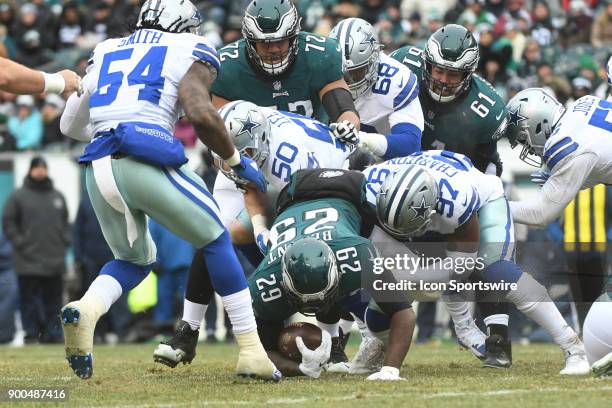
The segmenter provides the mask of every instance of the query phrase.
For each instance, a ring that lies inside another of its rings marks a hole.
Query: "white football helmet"
[[[361,95],[368,91],[376,82],[378,74],[380,55],[380,51],[383,47],[375,36],[373,26],[366,21],[358,18],[349,18],[339,22],[330,32],[329,37],[333,38],[337,40],[342,51],[343,57],[346,63],[346,68],[345,79],[351,92],[353,99],[357,99]]]
[[[146,0],[141,8],[137,22],[136,28],[149,28],[174,33],[180,33],[189,32],[194,34],[201,35],[200,28],[202,21],[200,14],[194,5],[188,0]]]
[[[515,95],[507,104],[508,114],[508,122],[507,135],[512,144],[523,143],[523,148],[519,156],[525,163],[541,168],[544,151],[544,145],[565,112],[565,107],[543,88],[528,88]]]
[[[260,169],[269,155],[270,124],[267,119],[258,106],[250,102],[239,100],[228,103],[219,110],[220,115],[224,120],[226,129],[237,150],[242,154],[246,155],[255,161]],[[223,159],[212,151],[214,163],[227,178],[242,185],[246,182],[239,178],[231,168],[225,164]]]
[[[378,219],[383,229],[397,239],[401,240],[420,235],[432,221],[432,216],[436,211],[436,207],[439,197],[437,184],[433,176],[420,166],[414,165],[408,165],[403,169],[387,176],[381,187],[377,196],[376,209]]]

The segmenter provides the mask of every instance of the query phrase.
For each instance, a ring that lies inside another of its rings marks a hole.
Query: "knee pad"
[[[390,330],[390,319],[386,315],[379,311],[375,310],[371,307],[368,307],[365,311],[365,322],[367,327],[372,333],[377,334],[386,331]]]
[[[139,265],[123,260],[112,260],[104,265],[99,275],[107,275],[111,276],[118,281],[122,288],[123,293],[126,293],[135,287],[146,278],[151,269],[153,264],[145,265]]]
[[[504,260],[500,260],[490,265],[482,272],[482,276],[486,281],[491,282],[500,282],[503,280],[504,282],[517,283],[523,274],[523,273],[519,266],[514,262]]]

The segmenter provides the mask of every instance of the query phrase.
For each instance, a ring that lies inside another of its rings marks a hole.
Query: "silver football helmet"
[[[250,102],[240,100],[231,102],[223,106],[219,111],[220,116],[223,118],[226,129],[237,150],[242,154],[246,155],[255,161],[260,168],[263,165],[269,154],[270,125],[267,119],[258,106]],[[237,176],[233,170],[228,166],[220,156],[212,152],[214,163],[224,175],[233,181],[242,184],[246,184],[246,181]]]
[[[519,156],[522,161],[534,166],[541,167],[544,145],[565,112],[565,107],[543,88],[528,88],[515,95],[507,104],[508,116],[507,136],[514,148],[517,143],[523,144],[523,148]]]
[[[380,55],[380,51],[383,47],[378,41],[374,33],[373,26],[366,21],[358,18],[349,18],[339,22],[330,32],[329,36],[337,40],[342,51],[343,57],[346,63],[346,68],[345,79],[351,92],[353,99],[357,99],[361,95],[368,91],[376,82],[378,74]]]
[[[200,14],[194,5],[188,0],[146,0],[141,8],[136,25],[136,29],[145,28],[157,29],[168,32],[177,33],[189,32],[195,34],[201,35],[200,28],[202,21]]]
[[[434,214],[438,200],[438,186],[434,178],[423,167],[416,165],[408,165],[402,170],[387,176],[378,193],[376,207],[377,216],[382,228],[395,238],[402,240],[422,234],[433,219],[430,217]]]

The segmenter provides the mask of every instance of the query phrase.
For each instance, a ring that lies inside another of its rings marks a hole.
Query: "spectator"
[[[38,10],[35,5],[28,3],[23,5],[20,9],[18,22],[15,26],[13,32],[17,47],[17,62],[21,63],[29,67],[37,67],[49,61],[50,59],[45,52],[51,41],[49,33],[45,33],[38,20]]]
[[[554,30],[550,13],[550,9],[547,2],[542,0],[535,1],[533,12],[533,28],[531,31],[531,37],[542,47],[550,46],[554,40]]]
[[[157,258],[154,270],[157,276],[157,303],[154,309],[154,321],[158,327],[167,329],[169,333],[173,332],[175,320],[179,317],[180,312],[176,308],[176,304],[181,302],[184,298],[188,274],[195,251],[194,247],[154,220],[150,218],[149,225],[151,236],[157,247]]]
[[[374,26],[378,22],[381,15],[385,10],[386,6],[386,0],[364,0],[362,3],[361,9],[358,17],[365,20]],[[398,12],[399,15],[399,9]]]
[[[57,48],[60,49],[73,47],[77,45],[77,42],[85,32],[85,19],[79,10],[77,4],[72,2],[65,3],[60,16],[57,31]]]
[[[16,95],[8,93],[9,92],[0,91],[0,151],[11,151],[15,150],[15,139],[10,134],[8,130],[8,122],[15,114],[15,109],[14,102]]]
[[[67,210],[64,196],[58,191],[54,189],[52,181],[48,176],[47,164],[41,156],[33,157],[23,186],[12,193],[6,202],[3,215],[3,227],[7,237],[13,246],[13,255],[14,267],[18,277],[23,325],[26,333],[26,342],[62,342],[62,333],[57,316],[62,304],[63,283],[62,279],[65,272],[65,258],[70,239]]]
[[[194,129],[192,124],[188,121],[186,117],[182,117],[176,124],[174,131],[174,136],[182,142],[184,146],[189,147],[194,147],[196,144],[197,136]]]
[[[67,140],[61,132],[59,127],[60,117],[65,105],[65,102],[61,96],[54,94],[50,94],[46,96],[43,107],[41,111],[41,115],[44,129],[42,145],[46,147],[54,147],[52,146],[61,147]]]
[[[596,17],[592,28],[591,37],[591,45],[596,48],[612,45],[612,0],[604,0],[604,6]]]
[[[542,56],[541,49],[539,44],[536,40],[532,39],[527,42],[524,50],[522,59],[520,64],[517,70],[517,75],[522,78],[527,78],[536,76],[538,66],[542,60]]]
[[[0,232],[0,344],[11,342],[15,334],[15,314],[18,296],[18,288],[17,279],[12,264],[12,254],[11,246],[8,240]]]
[[[561,103],[565,103],[570,96],[572,91],[569,82],[564,77],[554,74],[550,64],[544,62],[539,65],[537,72],[538,83],[537,86],[541,87],[550,88],[550,89]]]
[[[467,7],[457,20],[457,24],[463,25],[471,31],[473,32],[476,26],[483,23],[494,25],[498,19],[493,14],[484,8],[485,0],[465,0]],[[469,24],[472,27],[468,27]]]
[[[86,192],[82,195],[73,229],[75,267],[79,273],[81,281],[80,288],[88,288],[105,264],[115,258],[104,238],[88,194]],[[126,338],[131,317],[127,300],[128,293],[122,293],[121,297],[112,305],[108,313],[101,317],[96,326],[95,336],[99,339],[112,344],[116,340],[121,341]],[[81,297],[85,291],[81,291],[77,297]]]
[[[590,43],[591,26],[593,25],[593,20],[592,13],[590,9],[583,0],[571,0],[569,12],[566,24],[560,28],[560,46],[567,47],[576,44]]]
[[[41,145],[43,130],[43,123],[40,113],[35,109],[33,96],[27,95],[21,95],[16,98],[17,112],[17,116],[11,117],[8,122],[8,128],[10,133],[15,140],[17,149],[20,150],[38,149]]]
[[[506,0],[506,10],[498,19],[494,27],[494,34],[498,37],[502,36],[507,29],[507,23],[513,23],[519,26],[520,24],[519,20],[523,20],[524,24],[526,23],[526,28],[529,29],[531,24],[531,18],[528,12],[523,8],[524,4],[524,0]]]
[[[571,84],[572,88],[572,97],[567,101],[566,106],[568,106],[575,101],[580,98],[584,96],[588,95],[592,93],[593,87],[591,81],[583,77],[577,77],[572,80]]]

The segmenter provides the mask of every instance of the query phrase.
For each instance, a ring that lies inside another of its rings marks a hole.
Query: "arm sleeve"
[[[596,159],[596,153],[585,153],[565,160],[557,165],[550,177],[542,187],[536,197],[530,200],[509,202],[513,219],[517,223],[538,227],[544,227],[559,217],[564,209],[580,190],[586,178],[594,166]]]
[[[89,141],[92,137],[92,129],[89,123],[89,100],[90,96],[89,92],[85,92],[82,96],[77,96],[75,92],[69,97],[60,120],[60,130],[65,135],[76,140],[83,141]]]

